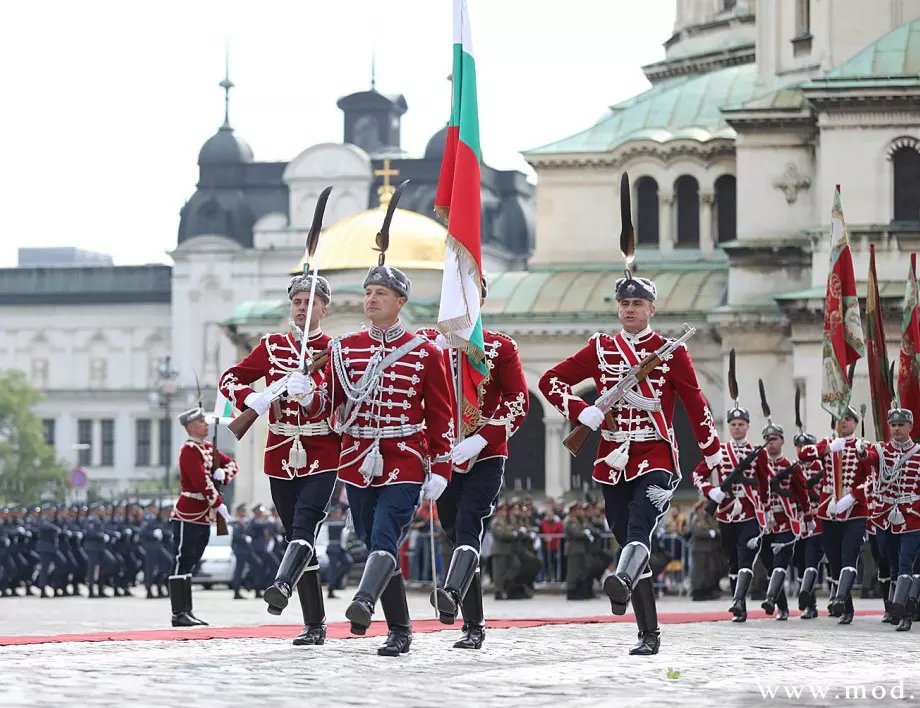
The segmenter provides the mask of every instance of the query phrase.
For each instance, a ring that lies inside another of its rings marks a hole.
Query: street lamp
[[[157,370],[157,391],[159,403],[163,410],[162,429],[160,436],[160,441],[164,440],[164,434],[167,441],[171,440],[171,419],[170,412],[171,402],[176,394],[178,372],[171,366],[171,358],[168,354],[161,362]],[[169,445],[163,450],[164,445],[160,445],[161,454],[165,452],[161,461],[164,467],[164,479],[166,492],[170,491],[170,462]]]

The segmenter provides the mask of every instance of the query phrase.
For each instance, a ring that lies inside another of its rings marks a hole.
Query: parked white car
[[[216,533],[216,526],[212,525],[208,545],[205,550],[197,572],[193,576],[193,582],[202,585],[205,589],[209,589],[215,585],[231,585],[236,563],[236,559],[231,549],[231,534],[219,537]]]

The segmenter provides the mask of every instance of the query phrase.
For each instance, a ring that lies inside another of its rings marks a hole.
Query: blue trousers
[[[835,581],[839,579],[841,570],[846,567],[856,568],[858,559],[863,543],[866,531],[867,518],[845,520],[823,521],[822,532],[824,548],[830,567],[831,577]]]
[[[304,476],[288,480],[270,478],[271,496],[285,532],[287,541],[304,540],[314,547],[316,535],[320,526],[325,519],[337,479],[334,471]]]
[[[450,483],[437,501],[438,517],[447,536],[455,548],[459,546],[469,546],[479,552],[484,531],[484,522],[492,516],[503,483],[504,459],[499,457],[477,462],[468,473],[454,473]]]
[[[879,567],[879,580],[883,581],[887,579],[896,579],[899,568],[899,555],[901,535],[893,533],[889,530],[876,529],[875,538],[880,558],[878,563]],[[882,569],[883,563],[882,563],[883,558],[889,571],[887,577],[883,573]]]
[[[608,524],[614,536],[621,547],[632,542],[639,542],[650,549],[652,533],[659,520],[668,512],[670,501],[666,501],[661,509],[653,504],[648,497],[649,487],[657,487],[664,490],[670,489],[672,482],[672,475],[664,470],[656,469],[630,481],[621,481],[616,484],[600,484],[605,501],[605,513]]]
[[[365,544],[369,552],[386,551],[398,559],[398,548],[404,534],[413,518],[418,507],[421,484],[405,483],[363,488],[352,485],[346,485],[347,495],[355,531]]]
[[[912,575],[915,561],[920,555],[920,531],[899,534],[900,538],[900,542],[898,572],[899,575]]]

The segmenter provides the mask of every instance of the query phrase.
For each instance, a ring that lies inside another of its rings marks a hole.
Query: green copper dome
[[[904,77],[918,78],[920,74],[920,19],[900,26],[864,49],[850,59],[828,73],[825,78],[831,80],[853,80]]]
[[[654,86],[647,91],[612,107],[609,116],[576,135],[524,152],[525,157],[560,154],[609,152],[628,142],[647,140],[662,143],[678,140],[710,141],[716,139],[733,139],[736,133],[723,119],[720,109],[724,106],[748,102],[755,94],[754,87],[757,71],[754,63],[722,69],[692,77],[677,77]]]

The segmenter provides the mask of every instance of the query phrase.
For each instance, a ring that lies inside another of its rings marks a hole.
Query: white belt
[[[303,425],[296,425],[285,423],[270,423],[268,427],[270,432],[284,437],[313,436],[328,435],[332,432],[327,422],[323,421],[316,423],[311,423]]]
[[[194,492],[181,491],[180,495],[188,498],[202,501],[206,500],[204,495],[200,493]]]
[[[627,440],[637,442],[656,441],[661,439],[655,430],[640,430],[629,432],[617,430],[618,431],[601,430],[602,439],[609,442],[614,442],[621,443]]]
[[[362,439],[388,439],[408,437],[416,434],[422,431],[424,426],[421,424],[405,424],[407,425],[374,427],[368,426],[354,426],[346,427],[342,432],[350,437]]]

